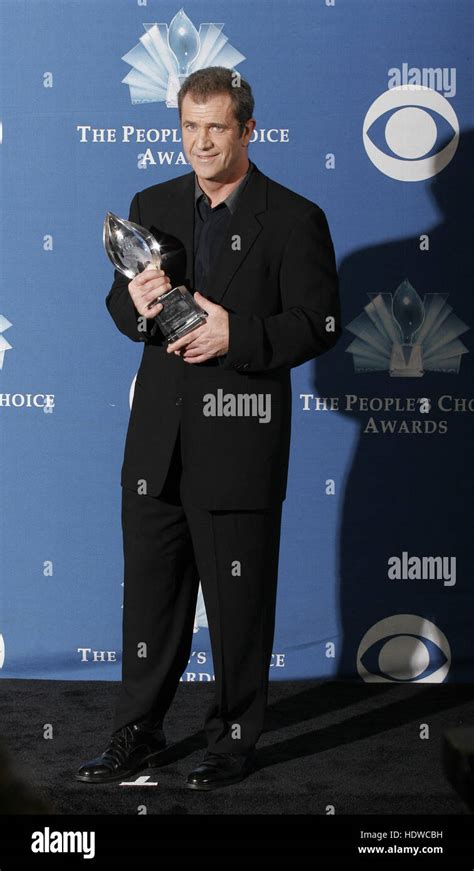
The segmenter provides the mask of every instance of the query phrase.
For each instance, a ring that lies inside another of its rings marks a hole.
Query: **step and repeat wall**
[[[0,676],[18,678],[120,680],[123,565],[120,514],[120,471],[134,381],[144,347],[119,333],[104,305],[114,273],[102,246],[102,226],[107,210],[126,218],[134,192],[190,171],[182,147],[176,97],[180,77],[204,66],[221,65],[237,70],[254,88],[256,126],[249,155],[263,173],[320,205],[326,212],[336,252],[341,288],[343,334],[333,351],[293,370],[292,446],[287,499],[284,505],[275,637],[270,679],[324,678],[393,683],[473,681],[474,665],[471,630],[473,607],[473,314],[471,213],[473,160],[472,30],[470,0],[218,0],[187,0],[184,6],[164,0],[3,0],[1,7],[1,272],[0,339],[1,505]],[[199,594],[191,656],[181,681],[206,682],[214,678],[205,603]]]

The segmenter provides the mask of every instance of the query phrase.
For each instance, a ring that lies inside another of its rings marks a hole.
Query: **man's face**
[[[186,156],[198,176],[208,180],[224,183],[231,180],[233,176],[244,171],[247,165],[247,145],[255,125],[255,120],[248,122],[246,129],[241,136],[238,123],[235,118],[230,94],[222,93],[210,97],[206,103],[194,102],[190,94],[186,94],[182,102],[181,119],[183,144]]]

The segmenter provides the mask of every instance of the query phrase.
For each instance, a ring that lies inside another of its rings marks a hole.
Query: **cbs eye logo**
[[[448,640],[444,634],[437,626],[421,616],[410,614],[398,614],[384,619],[375,624],[366,632],[361,641],[357,653],[357,669],[360,676],[365,682],[424,683],[442,683],[447,676],[451,661],[451,652]]]
[[[459,125],[457,117],[450,103],[438,92],[420,85],[404,85],[391,88],[376,99],[367,112],[363,124],[363,141],[366,152],[373,164],[384,174],[398,181],[414,182],[428,179],[442,171],[451,160],[455,153],[459,142]],[[438,136],[438,126],[431,113],[437,113],[454,131],[452,138],[440,151],[432,153]],[[383,122],[384,126],[383,135],[386,144],[395,156],[386,153],[377,146],[368,135],[369,129],[377,126],[376,122],[389,113]]]

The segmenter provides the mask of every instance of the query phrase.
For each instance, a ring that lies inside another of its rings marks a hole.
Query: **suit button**
[[[177,396],[176,398],[175,405],[177,406],[181,406],[182,404],[182,396]]]

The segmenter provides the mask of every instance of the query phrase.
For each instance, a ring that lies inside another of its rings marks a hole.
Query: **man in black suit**
[[[81,766],[75,777],[87,783],[110,782],[157,763],[166,744],[162,724],[190,655],[198,587],[201,580],[209,626],[215,676],[215,697],[204,721],[208,752],[186,780],[187,787],[205,790],[242,780],[255,767],[255,745],[263,729],[274,628],[282,502],[286,494],[291,418],[291,369],[331,349],[341,334],[338,280],[333,246],[325,214],[318,205],[269,179],[248,159],[247,150],[254,127],[252,89],[234,71],[212,66],[189,75],[180,90],[179,104],[184,150],[194,171],[167,182],[149,187],[134,195],[128,219],[152,230],[163,248],[162,271],[148,268],[130,282],[117,272],[105,303],[120,332],[145,344],[134,393],[121,476],[125,582],[124,589],[122,683],[110,742],[104,753]],[[154,317],[163,309],[157,298],[175,284],[185,284],[208,314],[207,322],[168,346]]]

